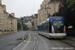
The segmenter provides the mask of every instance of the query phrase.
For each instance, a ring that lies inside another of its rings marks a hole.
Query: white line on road
[[[25,49],[29,43],[31,38],[30,34],[29,33],[29,37],[28,41],[24,46],[24,48],[23,46],[21,50],[25,50]],[[24,42],[25,42],[25,41],[24,40]]]
[[[38,47],[39,43],[37,37],[35,35],[35,37],[37,41],[37,47],[36,45],[37,48],[36,49],[38,50]]]
[[[34,39],[33,50],[37,49],[36,48],[36,47],[35,44],[36,46],[35,41],[35,37],[33,35]]]
[[[36,36],[32,36],[34,37],[34,41],[33,50],[38,50],[38,40]]]
[[[29,43],[31,38],[30,34],[29,33],[29,38],[26,44],[25,43],[24,47],[21,48],[21,50],[25,50],[25,49]],[[26,42],[25,40],[18,45],[18,46],[13,49],[14,50],[15,50],[25,42]]]

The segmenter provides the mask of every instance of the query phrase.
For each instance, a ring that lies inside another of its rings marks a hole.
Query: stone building
[[[4,34],[9,33],[17,32],[17,19],[15,18],[15,14],[14,13],[8,14],[10,13],[6,12],[6,6],[1,4],[1,0],[0,1],[0,34]]]
[[[34,14],[34,29],[37,30],[38,28],[37,29],[38,23],[38,14]]]
[[[40,9],[38,10],[38,23],[40,24],[41,22],[45,21],[48,17],[52,16],[55,13],[58,12],[59,9],[59,6],[61,2],[61,0],[56,0],[56,2],[55,2],[55,0],[44,0],[40,6]],[[55,8],[54,5],[55,5]],[[55,3],[57,3],[55,4]],[[54,9],[55,9],[55,10]]]

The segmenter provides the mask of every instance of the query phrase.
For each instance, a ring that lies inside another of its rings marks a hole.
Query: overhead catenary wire
[[[34,16],[35,5],[35,0],[33,0],[33,14]]]

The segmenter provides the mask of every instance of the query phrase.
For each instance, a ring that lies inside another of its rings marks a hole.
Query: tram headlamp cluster
[[[66,30],[63,31],[66,32]]]
[[[52,30],[52,33],[54,33],[54,30]]]

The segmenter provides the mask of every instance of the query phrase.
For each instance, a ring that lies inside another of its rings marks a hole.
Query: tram
[[[51,16],[53,17],[50,17],[41,23],[37,26],[39,31],[38,34],[44,35],[45,36],[49,38],[65,38],[66,36],[66,28],[64,22],[65,24],[65,20],[64,17],[59,16],[61,17],[57,17]]]

